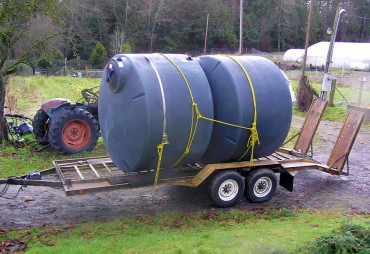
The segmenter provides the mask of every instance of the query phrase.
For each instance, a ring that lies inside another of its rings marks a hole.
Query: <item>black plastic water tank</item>
[[[198,62],[191,59],[184,55],[133,54],[117,55],[108,62],[102,78],[99,96],[99,121],[103,139],[107,150],[113,161],[119,168],[127,172],[145,170],[155,168],[158,158],[157,147],[162,141],[164,115],[166,111],[166,132],[169,144],[165,146],[162,162],[162,167],[169,167],[179,159],[187,146],[192,119],[192,102],[183,75],[188,82],[191,91],[200,110],[209,117],[213,117],[213,105],[211,91],[206,77]],[[208,146],[211,137],[213,123],[204,121],[199,123],[196,135],[188,155],[177,166],[200,160]]]

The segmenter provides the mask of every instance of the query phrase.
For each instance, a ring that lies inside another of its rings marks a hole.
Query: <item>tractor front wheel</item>
[[[36,139],[42,144],[48,144],[48,139],[47,135],[50,122],[50,117],[41,109],[39,109],[34,117],[33,122],[33,132],[35,136]]]
[[[86,110],[82,108],[70,108],[64,109],[58,113],[55,119],[51,123],[49,129],[49,141],[51,145],[58,153],[65,154],[71,154],[91,150],[95,147],[98,137],[99,129],[98,124],[94,117]]]

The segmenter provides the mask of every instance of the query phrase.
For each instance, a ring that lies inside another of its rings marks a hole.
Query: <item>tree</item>
[[[41,57],[37,63],[37,66],[42,68],[45,69],[49,70],[53,68],[53,62],[49,59],[45,57]]]
[[[209,41],[212,46],[218,48],[234,48],[237,44],[237,37],[233,26],[231,13],[227,5],[223,4],[221,0],[211,0],[209,2],[208,9],[210,14],[209,29]]]
[[[101,42],[98,42],[95,47],[91,53],[90,58],[90,62],[94,68],[103,68],[107,61],[108,57],[106,48],[105,48]]]
[[[29,29],[30,22],[36,13],[45,13],[56,24],[61,24],[62,20],[58,15],[60,8],[58,0],[0,0],[0,143],[7,137],[6,132],[5,120],[2,113],[4,110],[6,91],[6,84],[7,76],[15,72],[18,64],[27,62],[27,58],[30,53],[41,46],[47,41],[61,32],[46,35],[38,40],[23,51],[18,54],[15,54],[15,49],[16,43],[22,39],[27,33]]]
[[[166,14],[165,16],[166,6],[163,0],[146,0],[145,2],[147,11],[142,13],[146,16],[147,22],[147,30],[148,44],[148,48],[149,52],[153,52],[153,44],[155,37],[155,32],[156,28],[159,23],[160,22],[165,19]]]
[[[126,43],[127,38],[124,30],[119,30],[121,29],[116,28],[115,32],[110,36],[110,45],[111,49],[110,50],[113,56],[114,55],[121,53],[123,49],[123,47]]]

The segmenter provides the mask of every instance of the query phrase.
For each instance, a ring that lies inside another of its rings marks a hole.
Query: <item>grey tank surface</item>
[[[211,92],[208,81],[202,69],[196,60],[187,59],[187,55],[166,55],[169,59],[159,54],[128,54],[126,55],[117,55],[110,60],[103,75],[100,88],[98,108],[99,112],[99,121],[103,138],[106,148],[114,163],[121,169],[128,172],[144,170],[155,168],[158,158],[157,147],[162,141],[164,118],[164,110],[166,117],[166,130],[168,141],[163,153],[162,167],[170,167],[179,159],[185,150],[188,140],[192,116],[192,102],[190,98],[188,89],[181,74],[172,61],[180,68],[187,80],[191,90],[200,110],[209,117],[213,117],[213,105]],[[199,123],[196,135],[188,155],[182,160],[181,164],[199,161],[207,148],[211,137],[213,124],[204,121]]]
[[[271,154],[277,150],[283,143],[288,133],[290,127],[292,114],[292,107],[290,93],[286,80],[281,71],[274,63],[263,57],[251,56],[236,56],[232,58],[225,56],[202,56],[198,60],[208,79],[212,91],[215,119],[241,126],[252,127],[254,116],[254,105],[252,96],[251,85],[254,90],[256,100],[257,120],[257,128],[260,144],[256,144],[254,150],[254,158],[266,156]],[[239,160],[245,153],[247,149],[247,141],[252,133],[248,130],[215,123],[210,144],[202,160],[205,163],[223,162]],[[245,73],[239,64],[241,64],[250,78],[251,84],[250,85]],[[246,160],[250,160],[250,151],[241,159]]]
[[[289,89],[285,79],[279,68],[267,59],[259,57],[234,57],[245,69],[249,76],[252,84],[250,84],[242,68],[231,58],[224,56],[203,56],[193,60],[184,55],[132,54],[114,56],[108,63],[102,77],[99,98],[99,121],[105,146],[114,163],[122,170],[130,172],[155,168],[158,160],[157,146],[163,141],[163,132],[167,134],[168,142],[163,151],[162,167],[169,168],[181,157],[186,149],[192,124],[192,103],[190,91],[202,116],[246,127],[251,127],[254,119],[254,107],[250,85],[254,88],[256,100],[257,123],[260,145],[255,145],[254,158],[268,155],[274,152],[280,147],[287,135],[291,121],[292,107]],[[238,160],[245,152],[251,131],[233,127],[203,119],[200,119],[188,154],[176,166],[197,162],[218,163]],[[250,152],[242,159],[250,160]],[[184,77],[188,81],[190,92],[187,86]]]

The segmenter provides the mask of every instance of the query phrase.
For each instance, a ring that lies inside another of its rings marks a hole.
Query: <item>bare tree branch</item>
[[[127,39],[125,31],[122,29],[116,28],[115,32],[109,37],[110,41],[111,51],[112,55],[118,54],[122,52],[122,48],[125,43],[126,43]]]

